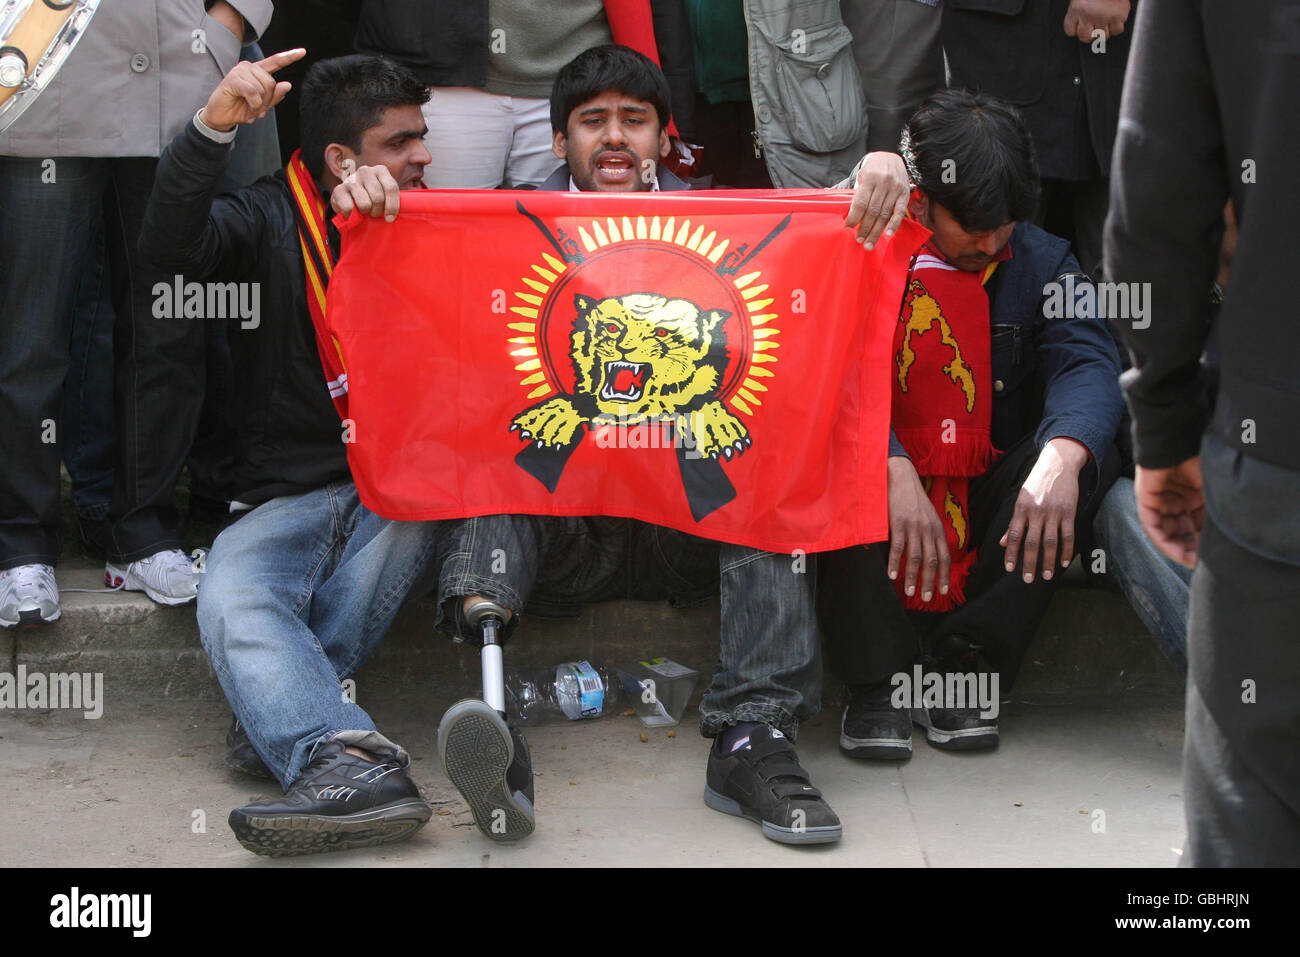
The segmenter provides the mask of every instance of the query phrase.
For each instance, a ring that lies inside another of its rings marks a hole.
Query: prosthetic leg
[[[445,773],[469,806],[479,830],[489,839],[500,842],[513,842],[528,836],[534,830],[533,779],[528,746],[521,733],[507,725],[501,632],[510,615],[509,610],[490,600],[474,597],[463,610],[464,623],[471,632],[477,631],[482,641],[481,658],[482,698],[463,699],[450,707],[439,724],[438,753]]]
[[[505,720],[506,714],[502,648],[500,642],[500,630],[509,616],[509,612],[497,603],[484,599],[479,599],[463,612],[470,629],[480,629],[482,637],[481,659],[482,691],[482,700]]]

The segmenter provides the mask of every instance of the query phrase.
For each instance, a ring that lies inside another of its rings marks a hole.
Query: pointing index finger
[[[273,73],[279,69],[295,62],[303,57],[307,52],[305,48],[296,48],[274,54],[254,64],[269,73]]]

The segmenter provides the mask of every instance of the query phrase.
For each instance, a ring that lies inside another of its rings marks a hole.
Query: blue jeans
[[[597,518],[553,518],[505,515],[466,520],[459,547],[441,567],[438,627],[455,638],[476,642],[479,636],[469,633],[459,615],[459,596],[478,594],[503,604],[515,614],[504,633],[509,638],[523,609],[622,599],[648,600],[667,599],[680,606],[706,597],[720,580],[722,603],[719,666],[701,703],[701,732],[708,738],[739,722],[766,722],[796,739],[799,721],[819,711],[822,676],[819,631],[815,614],[816,562],[810,557],[799,558],[711,542],[679,532],[625,519]]]
[[[378,753],[401,756],[402,750],[378,733],[368,714],[344,694],[341,684],[367,661],[388,629],[413,583],[422,575],[454,523],[388,521],[361,506],[354,484],[343,480],[311,492],[273,499],[245,514],[221,532],[207,557],[200,579],[197,614],[201,640],[229,702],[260,756],[286,789],[298,777],[318,743],[336,736]]]
[[[1163,654],[1182,675],[1187,674],[1187,627],[1190,585],[1192,571],[1164,556],[1151,541],[1142,527],[1137,510],[1133,479],[1121,477],[1105,496],[1093,524],[1096,546],[1104,550],[1109,572],[1156,641]]]

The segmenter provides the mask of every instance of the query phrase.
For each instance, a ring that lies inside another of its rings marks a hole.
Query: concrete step
[[[107,708],[116,700],[219,699],[222,693],[199,642],[193,605],[171,608],[159,606],[140,593],[67,591],[102,588],[102,566],[80,563],[59,566],[63,616],[53,625],[29,629],[0,629],[0,668],[14,674],[21,664],[29,672],[102,672]],[[1139,691],[1175,699],[1183,686],[1123,597],[1100,589],[1071,586],[1059,590],[1031,646],[1014,694],[1017,699],[1113,695]],[[719,608],[716,600],[695,608],[675,611],[665,603],[622,601],[589,606],[572,620],[525,619],[505,653],[508,669],[542,668],[579,657],[612,664],[661,654],[700,670],[704,686],[716,663]],[[479,685],[478,654],[473,648],[454,643],[433,631],[433,603],[422,600],[406,605],[374,658],[356,677],[358,688],[401,697],[431,695],[449,700],[476,692]],[[829,678],[823,700],[828,705],[840,705],[844,689]]]

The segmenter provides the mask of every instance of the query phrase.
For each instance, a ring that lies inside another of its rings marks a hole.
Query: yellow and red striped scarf
[[[286,175],[293,197],[304,266],[308,305],[316,335],[317,346],[330,395],[342,420],[347,418],[347,375],[339,346],[326,323],[326,292],[336,259],[328,241],[326,207],[314,180],[304,162],[299,148],[293,155],[286,169]]]

